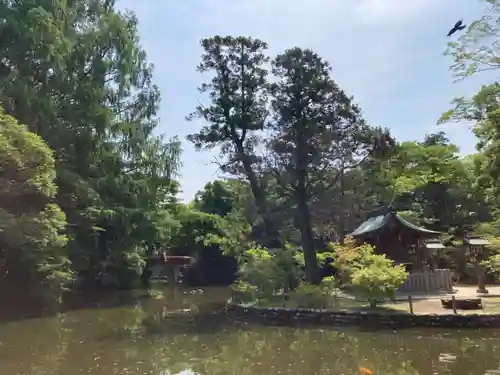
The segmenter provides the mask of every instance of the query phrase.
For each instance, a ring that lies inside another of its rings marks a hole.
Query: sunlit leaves
[[[5,111],[25,123],[31,131],[41,136],[54,152],[58,188],[57,201],[69,220],[70,253],[74,269],[89,282],[94,283],[108,273],[117,273],[108,279],[130,282],[143,265],[147,252],[158,242],[163,243],[168,237],[169,229],[177,224],[168,211],[172,208],[178,188],[177,173],[180,166],[180,143],[177,139],[166,140],[151,133],[157,122],[156,113],[159,103],[159,91],[152,81],[152,67],[139,43],[136,16],[130,12],[117,12],[114,1],[57,1],[36,2],[24,0],[20,1],[0,1],[0,46],[2,58],[0,65],[0,102],[5,106]]]
[[[73,278],[66,248],[67,238],[64,233],[66,229],[66,217],[57,205],[51,202],[56,194],[55,177],[55,165],[52,152],[40,137],[28,131],[25,126],[19,124],[11,117],[0,112],[0,183],[1,187],[0,210],[0,258],[6,260],[7,271],[24,268],[24,277],[34,277],[37,283],[46,287],[42,292],[50,292],[50,297],[57,297]]]
[[[497,0],[486,0],[485,2],[489,4],[484,16],[480,19],[472,22],[469,26],[466,33],[462,34],[457,41],[448,43],[448,47],[444,54],[453,57],[453,62],[450,68],[455,76],[458,80],[466,78],[480,72],[499,69],[500,67],[500,58],[498,53],[500,49],[500,2]]]

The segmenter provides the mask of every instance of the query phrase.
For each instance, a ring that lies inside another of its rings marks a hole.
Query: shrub
[[[329,292],[331,295],[338,287],[338,280],[334,278],[336,277],[331,276],[329,277],[327,277],[322,280],[320,285],[324,290]]]
[[[356,246],[352,243],[346,243],[345,245],[335,244],[329,244],[329,249],[333,254],[334,262],[333,264],[339,275],[339,281],[342,283],[350,283],[354,272],[366,266],[371,262],[369,257],[373,255],[373,246],[366,244]]]
[[[382,301],[387,298],[394,300],[396,292],[404,283],[408,275],[403,266],[399,265],[395,266],[391,260],[384,255],[377,255],[373,254],[368,257],[369,264],[363,267],[358,268],[353,272],[351,281],[358,291],[369,303],[371,308],[376,307],[377,303]]]
[[[276,250],[272,252],[267,249],[260,247],[255,247],[245,252],[240,258],[241,264],[239,272],[239,280],[248,284],[256,288],[255,294],[255,298],[260,299],[269,299],[276,295],[295,281],[300,273],[299,268],[294,259],[294,251],[290,248]]]
[[[231,285],[232,292],[232,298],[235,303],[242,303],[251,302],[255,301],[258,288],[243,281],[239,280]]]
[[[297,307],[302,308],[326,308],[328,304],[329,294],[325,290],[325,289],[320,286],[304,283],[296,289],[291,293],[291,300]]]

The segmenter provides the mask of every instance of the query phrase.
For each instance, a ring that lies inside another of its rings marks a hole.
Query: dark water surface
[[[222,314],[213,313],[227,296],[227,291],[219,289],[206,289],[202,292],[164,289],[162,298],[131,300],[116,294],[85,302],[63,314],[40,318],[12,319],[0,323],[0,375],[69,375],[86,374],[107,375],[118,374],[193,375],[260,375],[295,374],[300,375],[329,374],[348,375],[361,374],[360,367],[368,368],[375,375],[453,374],[458,375],[481,374],[500,374],[500,334],[495,331],[464,330],[460,332],[445,330],[362,331],[355,329],[300,329],[253,326],[228,322]],[[191,309],[191,313],[171,314],[175,309]]]

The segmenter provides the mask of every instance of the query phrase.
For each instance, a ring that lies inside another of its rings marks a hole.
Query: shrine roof
[[[384,214],[370,217],[354,230],[349,236],[356,237],[367,234],[375,232],[387,226],[390,221],[393,218],[403,226],[413,231],[425,234],[432,234],[437,235],[441,232],[434,231],[416,225],[406,220],[400,216],[396,211],[390,211]]]

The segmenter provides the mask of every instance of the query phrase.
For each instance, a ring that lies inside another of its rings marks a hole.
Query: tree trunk
[[[248,157],[242,147],[238,152],[244,168],[246,176],[250,184],[251,190],[255,200],[258,210],[264,221],[265,227],[265,246],[272,248],[278,248],[282,246],[279,233],[273,219],[272,219],[267,202],[267,199],[263,189],[258,180],[257,176],[252,167]]]
[[[307,202],[307,192],[305,187],[305,172],[299,172],[299,175],[303,174],[304,176],[299,177],[298,185],[295,193],[297,205],[297,219],[301,236],[301,241],[303,249],[305,264],[305,274],[307,283],[317,284],[321,281],[317,262],[317,258],[311,224],[310,211]]]
[[[342,163],[340,173],[340,203],[339,207],[340,211],[339,232],[339,244],[343,245],[345,241],[345,197],[344,174],[344,164],[342,160]]]

